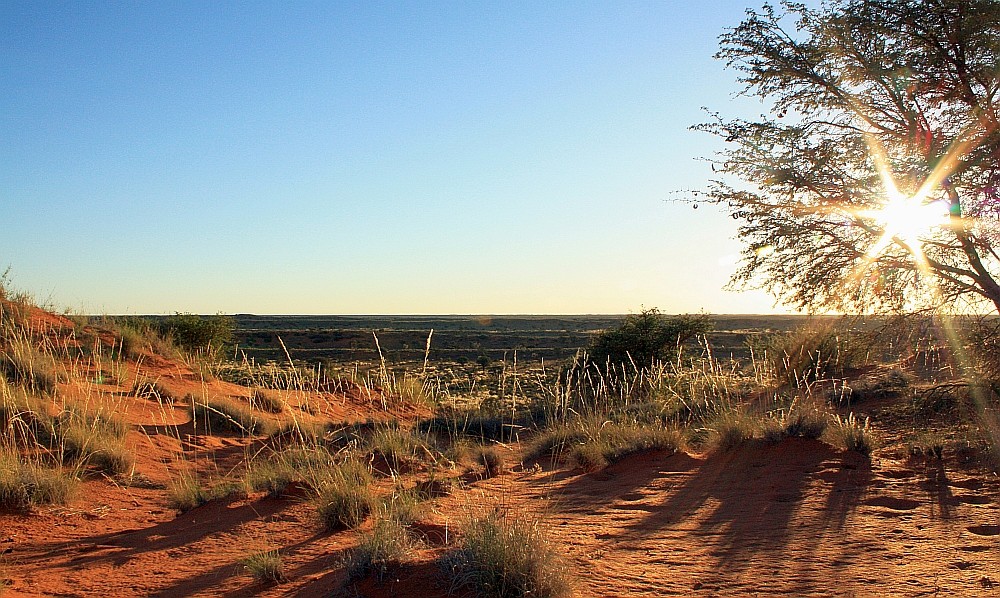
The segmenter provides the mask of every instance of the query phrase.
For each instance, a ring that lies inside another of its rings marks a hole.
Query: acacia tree
[[[713,114],[712,121],[695,127],[722,137],[728,145],[713,161],[713,170],[725,174],[697,197],[723,206],[741,223],[737,233],[745,245],[742,263],[731,283],[764,287],[786,303],[800,307],[867,311],[961,304],[1000,309],[1000,200],[1000,3],[995,0],[832,0],[815,9],[791,1],[749,12],[742,24],[722,34],[718,58],[739,71],[744,95],[762,97],[770,112],[756,120],[727,120]]]

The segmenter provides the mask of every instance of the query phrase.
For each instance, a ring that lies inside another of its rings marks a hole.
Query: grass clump
[[[380,517],[374,524],[371,530],[362,536],[358,545],[350,554],[346,562],[349,580],[355,580],[374,574],[378,580],[382,580],[394,564],[402,562],[415,542],[409,531],[401,521],[394,517]]]
[[[314,499],[319,516],[326,529],[333,530],[345,527],[355,528],[365,521],[375,505],[375,498],[371,490],[372,476],[366,465],[356,460],[349,460],[333,468],[316,487],[316,495]]]
[[[761,432],[761,422],[750,415],[731,408],[718,415],[710,425],[709,446],[717,452],[727,452],[735,449],[757,438]]]
[[[863,420],[856,417],[853,413],[849,413],[847,417],[843,418],[837,416],[834,421],[835,425],[833,429],[834,436],[847,451],[854,451],[869,457],[873,451],[877,448],[879,443],[877,434],[871,427],[868,417]]]
[[[182,512],[186,512],[207,503],[211,498],[211,494],[201,483],[197,477],[189,473],[185,472],[168,484],[168,501],[171,507],[175,508]]]
[[[175,398],[171,392],[156,381],[144,380],[138,380],[132,387],[131,394],[136,397],[153,400],[159,403],[172,403]]]
[[[478,451],[477,462],[482,466],[485,477],[493,477],[503,472],[503,463],[502,458],[498,450],[494,445],[489,447],[481,447]]]
[[[280,395],[269,390],[257,387],[253,389],[249,399],[251,407],[268,413],[279,414],[283,412],[285,408],[285,404]]]
[[[253,577],[256,581],[266,583],[280,583],[287,580],[284,574],[282,558],[278,550],[268,550],[251,554],[240,561],[240,563]]]
[[[390,470],[396,472],[406,472],[412,470],[422,461],[429,457],[432,461],[436,460],[430,450],[428,437],[422,437],[414,432],[395,427],[388,426],[377,428],[367,440],[369,453],[374,457],[383,461]]]
[[[183,472],[168,484],[168,501],[171,507],[175,508],[182,512],[186,512],[203,505],[212,500],[241,495],[243,491],[241,485],[231,482],[223,482],[210,487],[204,485],[197,476],[189,472]]]
[[[614,422],[592,418],[580,418],[552,428],[539,435],[529,448],[525,456],[528,461],[548,456],[558,460],[567,459],[588,470],[597,470],[633,454],[651,450],[680,450],[684,443],[680,430],[657,423],[641,424],[634,422]]]
[[[245,480],[247,486],[250,490],[258,492],[265,491],[273,498],[281,497],[287,489],[299,476],[292,466],[288,463],[279,459],[269,459],[248,464]]]
[[[9,382],[22,387],[31,392],[49,395],[55,395],[60,374],[52,355],[36,347],[26,335],[16,334],[13,342],[0,347],[0,372]]]
[[[570,595],[570,586],[566,572],[556,554],[545,538],[541,524],[538,520],[526,515],[517,515],[505,509],[495,509],[484,516],[473,518],[466,524],[460,546],[444,557],[444,566],[450,578],[453,590],[469,589],[479,596],[506,598],[523,597],[554,598]]]
[[[193,415],[196,425],[201,426],[211,433],[224,433],[247,434],[252,435],[269,433],[272,427],[265,421],[258,418],[250,411],[232,401],[217,399],[195,399],[191,400]]]
[[[45,467],[38,463],[25,461],[14,451],[6,449],[0,451],[0,508],[15,511],[24,511],[39,505],[65,503],[75,490],[77,482],[75,478],[60,470]]]
[[[89,414],[73,409],[68,409],[55,418],[55,429],[59,448],[64,459],[72,461],[84,466],[89,466],[110,475],[123,475],[133,468],[134,457],[126,448],[124,443],[128,428],[127,424],[118,418],[101,413]]]

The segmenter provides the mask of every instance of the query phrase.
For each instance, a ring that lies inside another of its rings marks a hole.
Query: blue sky
[[[679,191],[702,187],[712,172],[698,157],[711,155],[720,142],[687,127],[705,119],[702,105],[731,116],[761,111],[756,101],[734,98],[736,74],[713,59],[719,33],[741,21],[747,1],[394,3],[4,2],[0,10],[0,209],[4,215],[0,268],[10,267],[13,284],[58,307],[93,313],[624,313],[655,305],[668,312],[760,313],[773,311],[773,300],[760,292],[738,293],[721,290],[735,267],[735,224],[719,211],[666,201]]]

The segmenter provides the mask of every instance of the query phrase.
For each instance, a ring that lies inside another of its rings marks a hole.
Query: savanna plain
[[[919,317],[671,316],[649,309],[628,316],[420,317],[219,316],[123,317],[65,315],[38,306],[25,294],[4,287],[0,300],[0,589],[4,596],[727,596],[991,596],[1000,594],[999,370],[997,320]]]

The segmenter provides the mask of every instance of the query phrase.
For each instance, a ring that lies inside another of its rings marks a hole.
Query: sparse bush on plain
[[[204,352],[210,354],[214,354],[231,342],[236,323],[232,317],[219,314],[212,316],[204,316],[188,313],[178,313],[163,320],[160,327],[165,333],[170,335],[179,346],[190,352]]]
[[[607,369],[625,366],[638,370],[652,367],[655,362],[671,362],[677,355],[680,347],[688,341],[711,330],[715,326],[710,317],[704,314],[692,315],[667,316],[654,307],[635,314],[628,315],[618,328],[601,332],[594,337],[588,349],[588,363]]]

